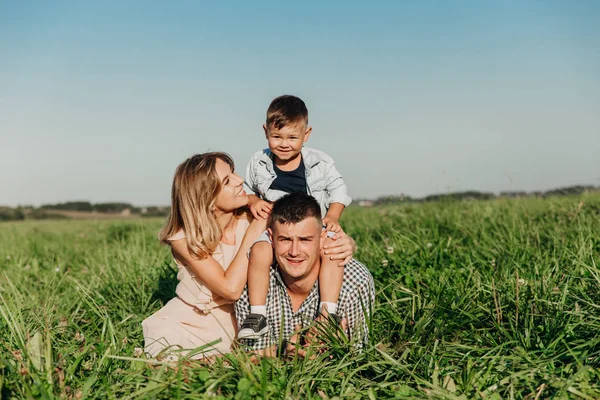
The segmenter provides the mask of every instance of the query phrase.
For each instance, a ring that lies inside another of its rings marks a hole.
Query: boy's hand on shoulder
[[[326,229],[326,230],[337,233],[342,231],[342,229],[337,219],[327,216],[326,215],[323,219],[323,224],[325,225]]]
[[[258,196],[251,195],[249,198],[249,207],[255,219],[261,219],[265,220],[269,217],[272,208],[272,204],[257,197]]]

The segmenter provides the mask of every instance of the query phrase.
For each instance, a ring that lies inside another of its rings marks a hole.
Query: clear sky
[[[190,155],[209,150],[229,151],[242,175],[251,154],[267,145],[261,127],[269,100],[281,94],[295,94],[306,100],[314,133],[307,144],[332,155],[354,198],[370,198],[386,194],[422,195],[464,190],[541,190],[575,184],[600,185],[600,1],[340,1],[187,1],[165,2],[133,1],[0,1],[0,205],[39,204],[75,200],[132,202],[137,205],[168,204],[172,175],[177,165]]]

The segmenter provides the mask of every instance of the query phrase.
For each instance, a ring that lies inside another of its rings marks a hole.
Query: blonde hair
[[[191,255],[198,259],[203,259],[214,253],[222,236],[222,232],[213,213],[216,201],[221,190],[222,185],[215,168],[216,160],[220,159],[229,165],[233,172],[234,164],[232,159],[228,154],[220,152],[210,152],[192,156],[177,167],[173,181],[171,195],[171,209],[166,226],[159,232],[159,238],[162,243],[170,245],[169,239],[182,229],[185,233],[188,249]]]

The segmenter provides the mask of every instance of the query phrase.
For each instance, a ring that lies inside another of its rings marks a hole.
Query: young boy
[[[247,167],[244,188],[249,197],[249,207],[255,218],[268,218],[271,210],[271,203],[288,193],[301,192],[310,194],[320,203],[324,226],[328,231],[327,245],[334,233],[341,231],[339,219],[344,209],[351,201],[347,194],[347,189],[342,177],[335,168],[333,159],[323,152],[303,147],[312,132],[312,127],[308,125],[308,111],[305,104],[299,97],[284,95],[274,99],[267,110],[266,121],[263,127],[269,148],[255,153]],[[254,339],[264,335],[268,330],[266,318],[266,302],[269,283],[269,272],[273,259],[273,250],[267,236],[263,235],[263,241],[257,241],[252,248],[248,273],[248,291],[251,308],[250,313],[240,328],[238,338]],[[321,302],[319,309],[325,311],[336,320],[341,319],[336,315],[337,302],[342,283],[344,269],[338,266],[339,262],[321,254],[322,264],[319,276],[319,286]]]

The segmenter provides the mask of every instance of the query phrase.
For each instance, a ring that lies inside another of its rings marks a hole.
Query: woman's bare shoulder
[[[246,222],[250,223],[253,219],[252,213],[248,207],[242,207],[235,212],[236,217],[241,220],[245,220]]]
[[[166,240],[170,241],[174,241],[179,240],[186,238],[185,231],[184,233],[183,229],[181,229],[173,235]]]

